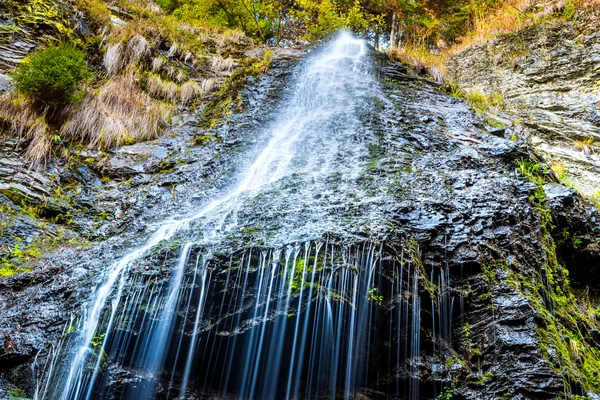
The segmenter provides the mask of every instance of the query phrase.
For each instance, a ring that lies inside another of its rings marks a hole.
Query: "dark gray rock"
[[[236,216],[239,227],[212,251],[211,272],[214,280],[206,308],[209,315],[198,333],[209,345],[242,336],[253,326],[270,323],[283,310],[275,309],[265,318],[247,315],[253,304],[242,298],[239,308],[222,319],[240,315],[241,323],[228,330],[218,314],[218,304],[230,302],[235,283],[224,278],[233,258],[318,239],[344,247],[378,245],[388,262],[415,243],[422,270],[417,289],[422,302],[421,348],[419,354],[371,379],[357,394],[361,398],[392,399],[391,382],[418,380],[422,398],[435,398],[443,387],[454,385],[455,399],[548,399],[562,396],[570,379],[573,391],[583,392],[577,383],[581,378],[553,367],[560,355],[552,345],[543,353],[539,333],[551,308],[543,290],[532,294],[528,287],[547,262],[546,230],[538,206],[530,199],[538,187],[514,172],[518,159],[530,157],[529,146],[487,133],[465,103],[441,93],[434,85],[406,76],[404,68],[382,57],[375,58],[384,98],[358,111],[363,124],[356,138],[369,152],[358,162],[364,168],[358,177],[332,173],[324,177],[296,174],[275,183],[258,198],[246,199]],[[283,87],[292,75],[289,60],[282,56],[267,75],[254,81],[242,94],[245,110],[205,134],[216,137],[203,146],[192,145],[197,129],[194,118],[180,117],[172,129],[177,135],[166,135],[155,142],[123,147],[102,160],[73,171],[58,166],[52,170],[60,181],[76,181],[82,191],[72,197],[88,207],[77,216],[78,230],[97,240],[89,247],[70,244],[41,259],[32,272],[0,279],[0,376],[33,393],[29,370],[37,354],[39,360],[48,358],[51,343],[69,334],[70,314],[75,316],[110,263],[145,241],[159,222],[175,215],[189,215],[235,178],[234,171],[247,165],[247,154],[260,144],[260,130],[277,111],[276,102],[288,93]],[[587,265],[599,266],[600,254],[594,248],[600,215],[573,191],[557,183],[544,186],[548,200],[545,205],[552,215],[556,244],[565,228],[582,241],[578,250],[557,245],[557,256],[575,280],[591,279]],[[196,220],[169,243],[163,243],[131,269],[138,282],[167,283],[180,241],[201,240],[204,225]],[[110,359],[102,373],[107,380],[107,398],[118,398],[122,387],[147,383],[160,383],[159,398],[170,377],[149,375]],[[26,171],[11,154],[5,163],[4,185],[24,191],[53,193],[51,181]],[[430,321],[443,296],[452,301],[444,335]],[[228,398],[215,394],[209,384],[194,386],[190,399]],[[389,297],[379,306],[383,321],[403,300]],[[375,354],[389,355],[398,344],[386,339],[373,345]],[[329,267],[358,271],[357,267],[341,261]],[[190,259],[197,260],[206,249],[194,245]],[[376,369],[383,358],[364,359],[364,364]],[[444,290],[436,278],[443,270],[449,279]],[[189,319],[181,327],[187,339],[193,334]],[[342,166],[346,159],[329,160]],[[376,279],[389,280],[384,272]],[[251,282],[249,292],[257,290]]]

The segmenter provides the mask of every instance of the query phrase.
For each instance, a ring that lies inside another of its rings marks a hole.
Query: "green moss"
[[[431,295],[433,299],[437,299],[437,296],[439,289],[437,285],[430,281],[429,276],[422,262],[418,242],[413,238],[405,241],[402,248],[404,255],[403,259],[411,263],[413,268],[418,274],[420,279],[420,283]]]
[[[457,354],[453,352],[452,356],[447,358],[444,364],[446,370],[450,370],[453,366],[457,364],[461,366],[465,371],[469,370],[469,369],[465,361],[460,358]]]
[[[436,400],[451,400],[454,398],[455,388],[453,387],[449,387],[447,388],[446,388],[440,393],[436,396]]]
[[[368,296],[368,301],[371,301],[378,305],[378,306],[382,306],[384,298],[382,295],[378,295],[377,288],[374,287],[369,289]]]
[[[198,145],[206,145],[215,137],[211,135],[199,135],[194,138],[194,142]]]
[[[471,105],[474,111],[478,114],[483,114],[491,108],[497,107],[502,103],[503,97],[501,93],[485,93],[478,90],[470,91],[465,91],[461,89],[457,83],[451,81],[442,86],[442,90],[451,96],[465,101]],[[493,120],[488,120],[488,124],[493,127],[504,127],[503,123]]]
[[[596,389],[600,387],[600,352],[596,349],[589,349],[584,355],[582,366],[583,373],[584,373],[587,379],[587,383],[592,387]]]
[[[541,241],[544,251],[544,261],[530,277],[520,276],[519,280],[524,291],[530,299],[543,323],[538,329],[539,348],[554,370],[566,378],[566,382],[576,381],[588,389],[600,390],[600,382],[599,375],[600,367],[598,359],[599,351],[585,335],[593,328],[598,328],[595,318],[584,312],[570,285],[568,270],[560,265],[556,250],[557,243],[562,245],[581,246],[580,242],[573,239],[571,234],[564,230],[559,234],[558,242],[553,241],[551,232],[554,228],[550,210],[546,206],[546,197],[542,187],[546,183],[545,172],[537,163],[521,159],[518,163],[517,171],[537,186],[535,194],[529,199],[539,215]]]
[[[111,23],[110,16],[110,12],[106,5],[102,1],[98,0],[73,0],[74,6],[84,13],[88,21],[93,28],[99,28],[105,25],[109,25]]]
[[[55,1],[43,0],[31,0],[27,1],[11,0],[6,1],[6,7],[13,12],[15,25],[47,30],[53,39],[62,38],[68,38],[72,37],[73,33],[71,18],[71,10],[67,7]]]
[[[461,344],[464,351],[470,352],[471,350],[472,345],[471,336],[470,324],[467,322],[465,322],[461,330]]]
[[[498,281],[496,269],[496,265],[492,264],[486,264],[482,265],[482,271],[486,282],[490,287],[496,283]]]
[[[571,233],[567,228],[563,228],[559,235],[559,237],[556,242],[557,246],[565,246],[570,247],[575,250],[580,248],[582,243],[581,239]]]
[[[0,260],[0,276],[5,277],[17,274],[30,272],[33,270],[33,266],[42,256],[55,250],[57,246],[62,245],[74,246],[73,245],[83,246],[90,243],[80,238],[68,238],[65,230],[59,230],[55,236],[39,236],[29,243],[24,243],[23,239],[18,237],[13,238],[15,244],[5,254]]]
[[[293,271],[293,277],[291,281],[291,291],[299,291],[302,287],[305,271],[306,273],[306,266],[305,268],[306,260],[303,258],[298,257],[296,260]]]
[[[24,391],[19,388],[15,387],[11,387],[7,389],[8,400],[13,400],[24,399],[28,398],[27,394]]]
[[[471,383],[478,386],[482,385],[491,380],[494,376],[492,372],[488,372],[485,374],[470,375],[469,374],[468,379],[470,379]]]
[[[16,267],[3,259],[0,263],[0,277],[7,277],[12,276],[17,274],[30,272],[33,270],[29,267]]]

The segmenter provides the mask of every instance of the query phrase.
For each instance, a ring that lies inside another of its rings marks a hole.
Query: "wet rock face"
[[[294,310],[314,310],[329,295],[332,307],[341,307],[352,291],[324,289],[327,275],[364,277],[369,265],[375,265],[373,287],[364,279],[361,288],[370,318],[361,325],[365,344],[355,360],[365,367],[354,391],[356,399],[433,398],[446,392],[463,399],[552,399],[568,391],[581,395],[589,389],[577,385],[574,371],[564,372],[556,366],[556,344],[541,341],[540,329],[549,329],[550,300],[538,284],[549,259],[548,241],[556,241],[556,255],[576,282],[599,278],[593,267],[599,259],[596,243],[600,216],[569,189],[551,182],[544,187],[545,205],[556,227],[548,240],[540,207],[534,200],[538,187],[514,171],[519,159],[530,157],[527,145],[488,134],[465,104],[405,75],[402,67],[376,56],[374,70],[380,91],[375,92],[367,107],[359,110],[360,127],[332,163],[340,168],[322,176],[294,175],[272,184],[258,196],[246,199],[236,214],[238,227],[215,249],[193,246],[185,274],[184,287],[193,304],[199,304],[201,282],[196,270],[207,253],[211,285],[207,287],[204,322],[194,329],[196,308],[178,308],[176,333],[185,347],[195,336],[199,342],[188,399],[237,399],[235,386],[225,395],[215,393],[225,386],[225,375],[214,373],[246,359],[247,353],[233,351],[234,358],[219,357],[235,344],[257,339],[261,328],[268,338],[284,320],[293,328],[299,312],[286,310],[280,290],[269,293],[274,306],[264,316],[253,313],[261,279],[261,254],[276,255],[282,269],[287,248],[307,246],[313,250],[292,268],[310,270],[310,253],[322,268],[315,271],[316,286],[296,282],[290,306]],[[244,91],[247,109],[213,130],[207,147],[189,146],[197,133],[195,115],[183,115],[175,129],[181,137],[160,139],[157,143],[127,146],[116,151],[102,164],[80,172],[88,184],[95,186],[97,169],[131,183],[100,186],[91,193],[93,204],[112,210],[122,207],[124,217],[118,225],[102,224],[109,239],[85,248],[71,247],[43,259],[34,271],[0,280],[0,376],[30,393],[34,391],[30,367],[39,351],[38,360],[52,360],[52,343],[71,334],[70,312],[75,315],[108,264],[118,256],[139,245],[152,230],[152,223],[193,211],[228,182],[262,140],[259,131],[278,111],[276,103],[286,92],[280,87],[293,77],[292,61],[277,63],[270,73]],[[126,289],[128,298],[155,299],[169,283],[181,243],[203,237],[199,222],[142,259],[132,270],[132,284]],[[170,380],[180,382],[184,372],[181,361],[169,361],[175,368],[153,377],[109,352],[101,373],[105,384],[95,395],[99,398],[116,398],[143,385],[156,386],[156,398],[168,398]],[[136,319],[128,316],[132,302],[124,301],[119,310],[127,324],[119,325],[119,338],[142,337],[147,328],[141,319],[158,315],[160,308],[146,303]],[[344,155],[352,154],[350,145],[364,149],[354,160],[359,174],[344,174]],[[362,252],[379,261],[373,264],[345,259],[338,254]],[[318,242],[337,255],[329,261],[314,254]],[[247,290],[240,294],[245,271],[237,265],[250,257]],[[288,356],[294,344],[292,328],[282,340]],[[135,353],[134,342],[123,341],[123,348],[125,354]],[[339,311],[341,324],[350,323],[349,314]],[[416,332],[421,341],[413,350],[409,347]],[[571,242],[559,242],[566,227]],[[319,155],[299,153],[296,161]],[[331,398],[324,388],[316,397]],[[408,315],[416,320],[395,324]],[[178,344],[174,340],[170,354],[173,358]],[[283,269],[271,279],[283,280]],[[310,351],[306,351],[306,365],[311,365]],[[567,375],[574,383],[566,389]],[[320,314],[306,314],[316,321]]]
[[[0,95],[2,95],[9,92],[14,89],[14,84],[13,80],[9,76],[2,74],[0,74]]]
[[[31,272],[0,278],[0,303],[2,307],[0,326],[0,375],[32,394],[34,389],[30,366],[37,354],[42,360],[50,354],[48,345],[61,336],[68,327],[70,315],[89,299],[90,291],[111,261],[139,243],[153,227],[149,225],[178,213],[189,214],[217,190],[231,180],[235,165],[246,162],[242,150],[253,144],[248,132],[265,121],[291,72],[291,66],[297,62],[302,52],[288,50],[274,58],[270,71],[243,92],[242,99],[246,111],[243,115],[233,115],[230,121],[239,121],[233,127],[225,125],[207,132],[198,127],[198,115],[182,114],[175,118],[170,133],[151,143],[120,147],[105,158],[93,151],[85,150],[85,156],[97,159],[95,163],[71,166],[56,159],[49,166],[33,168],[19,151],[17,141],[4,139],[0,154],[0,258],[11,257],[11,251],[18,242],[21,247],[34,244],[42,259],[34,263],[25,259],[21,262]],[[208,142],[198,146],[194,138],[201,134],[211,135]],[[34,218],[23,211],[24,205],[34,208]],[[69,212],[69,220],[56,219],[57,215]]]
[[[513,120],[519,120],[521,125],[514,131],[519,135],[529,137],[538,151],[548,156],[551,161],[563,163],[573,182],[586,194],[594,194],[598,189],[600,160],[591,141],[585,142],[589,138],[596,142],[600,137],[600,93],[598,89],[599,69],[600,36],[595,28],[599,19],[598,12],[587,9],[571,22],[541,23],[470,48],[450,58],[448,65],[451,80],[455,81],[463,88],[493,95],[500,92]]]
[[[73,5],[68,0],[52,0],[50,1],[42,1],[32,6],[15,2],[1,2],[0,21],[4,28],[4,33],[0,41],[0,72],[7,72],[16,66],[23,58],[36,49],[39,43],[45,41],[54,41],[66,34],[76,32],[82,36],[85,36],[78,27],[86,24],[82,16],[74,10]],[[3,78],[0,73],[0,95],[4,89]],[[21,18],[15,18],[17,14]]]

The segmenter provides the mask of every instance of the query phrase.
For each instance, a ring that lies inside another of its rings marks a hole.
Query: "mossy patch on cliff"
[[[539,346],[543,356],[550,364],[554,370],[565,377],[565,385],[570,392],[574,389],[572,383],[577,383],[589,390],[600,391],[600,345],[591,338],[590,333],[599,327],[591,301],[588,296],[577,297],[569,279],[569,272],[566,265],[562,263],[557,254],[557,245],[577,246],[581,243],[563,230],[559,234],[560,239],[556,242],[552,235],[554,228],[551,212],[546,206],[546,196],[543,185],[548,181],[548,173],[538,163],[521,159],[517,171],[536,185],[536,191],[529,199],[539,215],[540,232],[544,253],[543,263],[537,267],[531,276],[517,275],[514,279],[522,286],[522,291],[530,300],[530,304],[536,308],[540,322],[538,329]]]

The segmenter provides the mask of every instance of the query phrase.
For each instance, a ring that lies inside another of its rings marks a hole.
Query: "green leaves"
[[[76,98],[78,84],[91,76],[84,59],[84,54],[71,45],[67,44],[61,44],[57,46],[52,46],[40,52],[35,53],[23,60],[14,77],[18,90],[30,96],[35,100],[45,106],[56,108],[72,103]]]
[[[360,0],[297,0],[293,1],[271,0],[160,0],[159,4],[165,9],[173,12],[173,16],[185,23],[193,23],[210,28],[220,28],[241,29],[247,36],[256,38],[262,41],[296,39],[303,37],[310,40],[323,38],[340,29],[348,29],[358,33],[363,33],[381,28],[385,23],[385,13],[383,8],[374,14],[367,12]]]

